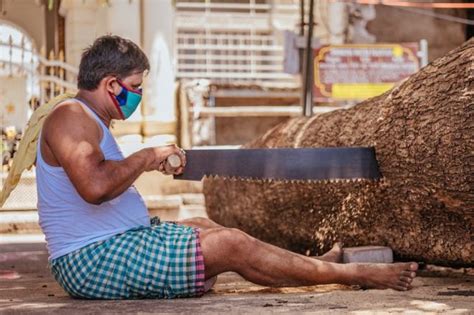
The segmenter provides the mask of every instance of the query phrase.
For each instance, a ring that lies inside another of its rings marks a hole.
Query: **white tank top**
[[[92,243],[107,239],[113,236],[139,226],[150,226],[149,215],[144,202],[134,186],[129,187],[124,193],[112,200],[96,205],[88,203],[79,195],[62,167],[51,166],[43,160],[40,147],[41,135],[38,143],[36,167],[36,173],[38,200],[39,223],[45,235],[50,260],[57,258]],[[76,99],[80,103],[90,112],[102,129],[103,135],[100,146],[106,160],[123,160],[124,157],[110,131],[94,112],[83,103]]]

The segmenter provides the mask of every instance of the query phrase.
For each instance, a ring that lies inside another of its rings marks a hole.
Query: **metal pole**
[[[305,29],[305,0],[300,0],[300,25],[299,36],[304,39]],[[299,72],[301,77],[302,91],[304,90],[303,81],[303,69],[304,51],[303,49],[299,49],[300,47],[298,46],[298,52],[299,62],[298,60]],[[303,104],[303,96],[301,99],[301,104]]]
[[[428,43],[426,39],[421,39],[420,42],[420,53],[421,55],[419,56],[420,58],[421,67],[425,67],[428,63]]]
[[[305,50],[304,56],[303,73],[303,85],[303,91],[301,99],[301,103],[303,108],[303,115],[307,117],[312,116],[313,112],[313,95],[312,91],[313,87],[313,71],[312,61],[313,57],[312,40],[313,35],[314,13],[313,15],[314,7],[314,0],[310,0],[309,13],[309,18],[307,32],[307,44]]]
[[[305,4],[305,0],[300,0],[300,36],[304,36],[304,34],[305,28],[304,30],[305,24],[305,10],[304,6]]]

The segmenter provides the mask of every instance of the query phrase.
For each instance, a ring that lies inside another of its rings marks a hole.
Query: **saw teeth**
[[[286,179],[264,178],[247,177],[233,176],[222,176],[211,174],[206,174],[202,179],[221,180],[219,179],[228,180],[234,182],[238,181],[243,182],[257,182],[269,184],[275,183],[294,184],[327,184],[350,183],[354,184],[359,183],[372,183],[381,184],[385,182],[384,178],[375,179],[367,178],[348,178],[318,179],[310,179],[306,180],[300,179]]]

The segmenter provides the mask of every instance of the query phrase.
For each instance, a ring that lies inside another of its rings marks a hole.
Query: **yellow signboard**
[[[379,95],[390,89],[398,82],[419,70],[420,64],[417,54],[418,50],[418,43],[410,43],[406,44],[371,44],[363,45],[355,44],[323,46],[315,50],[314,59],[314,94],[316,101],[327,102],[338,100],[361,100]]]

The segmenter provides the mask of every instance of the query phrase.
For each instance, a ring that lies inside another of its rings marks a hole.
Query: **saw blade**
[[[374,148],[366,147],[339,147],[337,148],[306,148],[292,149],[288,148],[268,149],[206,149],[186,150],[187,163],[183,174],[175,176],[176,179],[191,180],[200,180],[206,176],[214,176],[256,179],[294,180],[309,180],[380,179],[381,175],[379,170]]]
[[[224,176],[212,175],[210,176],[205,176],[204,179],[217,180],[227,180],[232,182],[255,183],[268,184],[270,185],[274,183],[277,184],[303,184],[320,185],[341,184],[364,184],[362,185],[371,184],[379,184],[383,183],[383,177],[377,179],[369,178],[361,178],[339,179],[307,179],[303,180],[299,179],[284,179],[262,178],[238,177],[234,176],[230,177]]]

